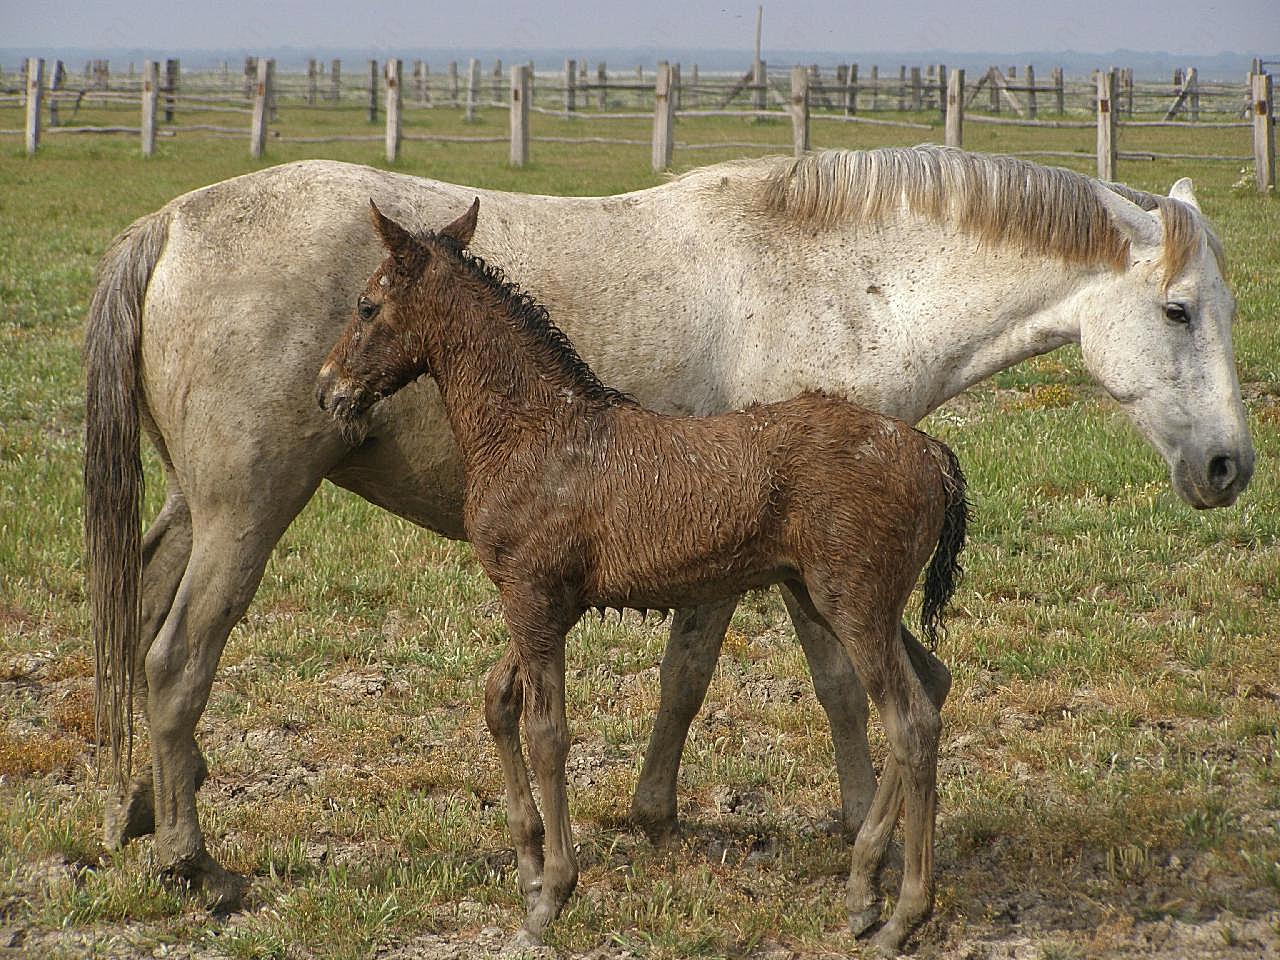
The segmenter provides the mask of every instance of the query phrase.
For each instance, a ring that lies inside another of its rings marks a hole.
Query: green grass
[[[278,162],[316,155],[383,165],[380,144],[270,144],[268,160],[251,162],[244,140],[166,139],[145,163],[133,138],[54,137],[31,159],[13,137],[0,140],[0,718],[0,926],[20,930],[36,954],[81,956],[84,942],[148,955],[162,945],[194,942],[239,957],[367,957],[378,947],[434,933],[473,941],[489,925],[512,930],[521,922],[497,769],[479,706],[484,673],[505,642],[490,587],[464,545],[445,542],[327,486],[284,535],[249,614],[232,634],[200,734],[214,770],[200,808],[213,851],[251,879],[248,909],[224,924],[156,881],[146,842],[101,860],[80,540],[81,331],[95,264],[114,232],[184,190]],[[1100,949],[1081,925],[1117,930],[1157,917],[1261,916],[1274,906],[1280,869],[1278,602],[1280,597],[1280,246],[1280,203],[1232,188],[1240,173],[1232,163],[1125,162],[1119,172],[1132,185],[1161,190],[1188,174],[1226,246],[1240,310],[1235,342],[1259,456],[1254,485],[1235,508],[1197,514],[1174,497],[1159,459],[1089,384],[1077,350],[1062,350],[1005,372],[936,414],[927,426],[957,447],[977,504],[965,581],[942,653],[957,677],[945,714],[938,855],[939,910],[920,938],[935,951],[962,935],[1012,936],[1025,928],[1015,908],[1031,890],[1054,904],[1032,930],[1043,956],[1092,956]],[[845,844],[828,829],[838,795],[825,723],[778,600],[763,594],[741,604],[703,714],[690,736],[680,791],[689,840],[671,856],[653,851],[623,823],[653,712],[666,626],[630,618],[581,624],[570,639],[571,795],[584,868],[578,892],[550,936],[556,947],[581,953],[603,944],[651,957],[741,956],[778,941],[805,955],[855,949],[841,928]],[[510,169],[504,144],[407,144],[396,170],[490,187],[544,193],[609,193],[656,184],[647,148],[534,143],[530,167]],[[1075,169],[1090,170],[1090,131],[1023,131],[971,125],[966,141],[978,150],[1079,149]],[[680,123],[679,140],[757,140],[786,148],[788,125],[721,120]],[[1245,132],[1141,132],[1142,149],[1248,153]],[[942,133],[814,124],[816,146],[871,146],[939,138]],[[490,111],[468,126],[455,111],[411,111],[408,128],[457,133],[505,131],[505,116]],[[285,132],[368,127],[359,111],[294,119],[286,109]],[[536,116],[535,134],[598,134],[599,126]],[[739,151],[676,151],[681,170]],[[618,120],[608,131],[645,140],[648,124]],[[149,457],[149,511],[159,504],[154,460]],[[742,809],[726,802],[726,789],[752,802]]]

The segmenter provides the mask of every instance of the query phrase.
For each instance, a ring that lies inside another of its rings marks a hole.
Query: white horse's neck
[[[856,261],[858,282],[844,287],[744,281],[756,300],[739,311],[734,331],[742,343],[737,368],[730,375],[730,405],[783,398],[813,387],[835,392],[913,423],[967,387],[1021,361],[1079,339],[1079,309],[1099,276],[1099,268],[1072,267],[1058,261],[981,246],[972,238],[939,231],[937,224],[906,221],[860,235],[846,231],[774,253],[794,260],[773,276],[818,277],[849,271],[848,259]],[[768,396],[759,395],[762,382],[771,388]]]

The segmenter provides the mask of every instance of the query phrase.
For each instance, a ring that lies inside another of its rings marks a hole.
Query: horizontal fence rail
[[[357,65],[311,59],[304,71],[278,72],[272,59],[247,57],[242,64],[224,63],[220,70],[183,71],[179,60],[146,61],[140,70],[113,74],[107,60],[89,61],[81,73],[31,57],[14,74],[0,73],[0,114],[23,119],[0,135],[24,136],[27,152],[36,153],[47,135],[139,135],[143,156],[153,156],[157,139],[191,135],[247,138],[253,157],[262,156],[270,143],[383,142],[389,163],[399,156],[401,142],[509,143],[512,165],[528,163],[530,143],[602,143],[651,147],[654,170],[670,168],[675,152],[721,148],[807,151],[814,125],[854,124],[926,131],[943,129],[945,143],[962,147],[964,123],[1062,130],[1096,130],[1097,174],[1113,179],[1117,160],[1180,159],[1252,163],[1259,191],[1273,190],[1275,181],[1275,125],[1272,78],[1258,61],[1246,84],[1201,81],[1195,68],[1174,70],[1169,82],[1138,82],[1130,70],[1111,68],[1088,78],[1066,78],[1060,68],[1038,73],[1032,65],[989,68],[969,77],[940,63],[890,69],[853,63],[823,70],[814,65],[775,70],[762,61],[739,73],[698,71],[663,61],[655,69],[610,70],[606,64],[567,59],[561,71],[535,72],[532,64],[483,66],[478,58],[433,69],[425,60],[367,61]],[[1185,128],[1252,130],[1252,155],[1214,155],[1144,150],[1125,131]],[[679,119],[732,118],[791,126],[790,143],[749,141],[681,142],[675,136]],[[652,122],[650,140],[585,132],[582,136],[536,136],[531,118],[551,116],[577,123]],[[426,132],[428,112],[438,109],[463,111],[466,123],[478,122],[482,112],[508,111],[508,133],[474,136]],[[287,133],[281,111],[290,117],[309,116],[384,125],[383,132]],[[1045,149],[1035,156],[1079,156],[1078,152]]]

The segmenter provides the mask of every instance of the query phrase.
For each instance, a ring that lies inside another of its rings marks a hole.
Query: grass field
[[[505,642],[492,592],[465,544],[451,544],[326,486],[284,537],[248,615],[232,635],[200,733],[214,773],[201,792],[203,822],[215,855],[251,879],[247,910],[221,922],[155,879],[146,841],[106,858],[98,843],[102,793],[93,772],[92,683],[81,560],[82,327],[97,259],[117,230],[182,191],[273,163],[315,155],[380,164],[379,144],[269,145],[269,161],[250,162],[245,140],[162,140],[155,159],[143,162],[135,139],[52,137],[34,159],[11,137],[0,147],[0,956],[446,957],[485,952],[522,921],[501,800],[501,779],[480,711],[483,676]],[[1198,514],[1175,498],[1157,455],[1091,386],[1074,349],[1032,360],[957,398],[925,425],[952,443],[966,465],[976,509],[965,579],[942,653],[957,678],[943,718],[936,915],[913,942],[919,956],[1084,958],[1097,956],[1256,957],[1280,947],[1280,479],[1280,201],[1236,188],[1237,166],[1183,161],[1121,164],[1122,179],[1156,191],[1189,174],[1225,245],[1240,307],[1235,344],[1259,457],[1253,486],[1232,509]],[[549,938],[560,953],[665,958],[857,954],[840,906],[848,855],[833,822],[838,795],[826,725],[779,600],[757,594],[739,607],[706,707],[692,733],[680,782],[685,841],[669,855],[655,852],[623,822],[654,709],[665,627],[633,618],[581,625],[570,637],[571,799],[584,869],[578,891]],[[655,184],[647,148],[534,143],[530,167],[509,169],[505,144],[407,144],[396,170],[460,182],[539,193],[611,193]],[[1093,132],[971,127],[966,145],[983,150],[1074,149],[1088,173]],[[1248,154],[1247,131],[1144,132],[1143,149]],[[789,141],[788,125],[720,120],[678,127],[679,139]],[[862,147],[940,138],[941,133],[814,125],[814,145]],[[491,112],[469,127],[442,109],[428,119],[439,132],[505,131],[505,116]],[[736,155],[737,151],[676,152],[680,169]],[[583,132],[571,122],[536,117],[536,134]],[[610,131],[644,140],[648,126],[620,121]]]

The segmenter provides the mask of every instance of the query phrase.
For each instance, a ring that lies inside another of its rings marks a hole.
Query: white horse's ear
[[[1144,247],[1158,247],[1163,240],[1163,231],[1161,221],[1154,213],[1147,212],[1136,204],[1099,182],[1094,182],[1095,194],[1107,210],[1116,226],[1129,237],[1132,245]]]
[[[1199,211],[1200,209],[1195,193],[1192,180],[1186,176],[1176,181],[1171,188],[1169,196],[1186,204]]]

